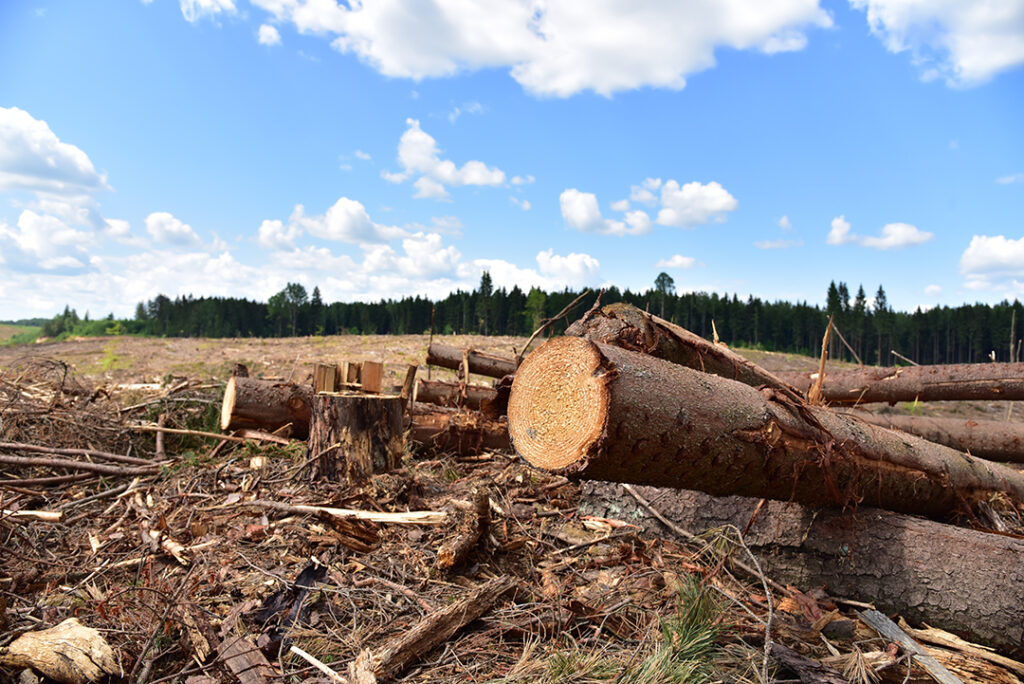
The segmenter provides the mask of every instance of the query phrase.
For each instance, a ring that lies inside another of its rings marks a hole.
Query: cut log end
[[[236,403],[236,376],[232,376],[227,382],[223,398],[221,413],[220,426],[222,431],[227,431],[230,426]]]
[[[516,451],[532,465],[549,470],[558,470],[584,460],[600,445],[607,423],[610,394],[607,386],[611,376],[596,345],[581,338],[565,337],[552,340],[526,358],[518,371],[512,388],[508,409],[511,438]]]

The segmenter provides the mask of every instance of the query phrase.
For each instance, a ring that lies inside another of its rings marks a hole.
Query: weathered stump
[[[403,427],[403,402],[400,396],[371,396],[355,394],[320,393],[314,397],[310,424],[309,449],[313,462],[314,475],[331,481],[356,483],[364,481],[374,472],[385,472],[396,468],[400,463],[404,448]]]

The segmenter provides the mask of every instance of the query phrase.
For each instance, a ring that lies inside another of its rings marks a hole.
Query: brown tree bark
[[[365,481],[372,473],[391,471],[399,466],[404,449],[403,428],[403,405],[401,397],[328,394],[322,393],[314,397],[309,439],[309,452],[317,460],[313,463],[314,475],[331,481],[357,483]]]
[[[484,402],[492,402],[497,398],[498,392],[494,388],[477,385],[463,385],[456,383],[420,379],[417,384],[416,401],[448,407],[463,407],[479,411]]]
[[[943,518],[996,493],[1005,493],[1013,502],[1024,502],[1024,474],[918,438],[858,421],[823,408],[792,401],[775,390],[759,390],[643,354],[568,336],[551,340],[527,357],[516,376],[509,405],[509,428],[515,448],[530,464],[580,478],[696,489],[717,495],[734,494],[796,501],[809,505],[847,506],[860,503],[898,511]]]
[[[416,403],[409,406],[411,421],[409,432],[410,439],[428,448],[444,452],[453,452],[462,455],[472,455],[487,450],[510,450],[510,443],[507,422],[491,419],[479,412],[441,407],[427,404]]]
[[[879,402],[958,400],[1024,400],[1024,363],[978,363],[885,368],[869,366],[826,372],[822,390],[825,401],[831,404],[857,404]],[[804,392],[810,387],[813,373],[808,372],[784,372],[777,375]]]
[[[464,350],[468,354],[469,369],[471,373],[497,378],[516,373],[515,361],[511,358],[472,349],[467,350],[434,342],[429,345],[426,360],[427,364],[458,370],[462,366]]]
[[[914,624],[926,623],[988,645],[1017,658],[1024,656],[1024,620],[1020,619],[1024,598],[1024,539],[967,529],[863,506],[854,512],[820,511],[789,502],[767,501],[755,518],[758,499],[735,496],[717,497],[697,492],[637,486],[636,491],[670,521],[695,535],[730,524],[746,532],[743,539],[759,558],[771,579],[805,590],[824,584],[830,595],[875,603],[883,611],[899,613]],[[618,484],[588,482],[583,485],[580,512],[639,523],[650,533],[671,533]]]
[[[269,381],[235,375],[228,380],[223,399],[221,414],[221,429],[225,431],[234,429],[247,428],[261,429],[273,432],[290,423],[291,435],[299,439],[305,439],[308,435],[313,392],[311,387],[285,382]]]
[[[933,442],[989,460],[1024,464],[1024,424],[1002,421],[978,420],[899,415],[862,411],[839,411],[844,414],[876,425],[909,433]]]
[[[785,381],[721,345],[717,345],[681,327],[643,311],[627,303],[609,304],[599,310],[592,310],[566,330],[566,334],[643,353],[704,372],[735,380],[755,387],[767,386],[795,398],[800,393]]]

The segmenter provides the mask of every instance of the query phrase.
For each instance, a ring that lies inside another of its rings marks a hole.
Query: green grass
[[[27,326],[4,324],[0,324],[0,344],[11,346],[27,344],[32,344],[38,338],[41,328],[37,326]]]

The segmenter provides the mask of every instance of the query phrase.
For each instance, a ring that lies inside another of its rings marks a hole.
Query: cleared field
[[[39,329],[38,328],[27,326],[21,326],[5,324],[0,324],[0,343],[5,342],[15,335],[26,332],[33,332]]]

